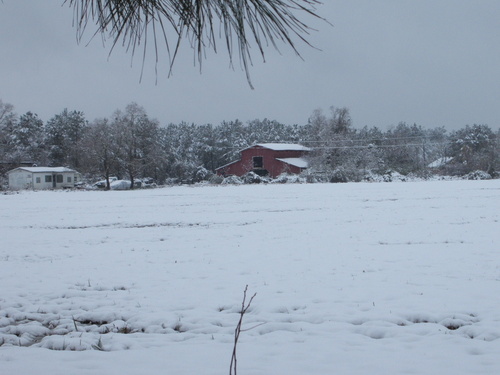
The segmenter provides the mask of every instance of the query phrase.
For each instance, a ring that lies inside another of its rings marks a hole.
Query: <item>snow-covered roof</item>
[[[215,170],[223,169],[224,168],[228,167],[230,165],[235,164],[241,161],[242,160],[236,160],[231,162],[216,168]]]
[[[278,151],[311,151],[311,149],[305,146],[299,145],[301,144],[278,143],[259,143],[254,145],[255,146],[259,146],[273,150]]]
[[[308,162],[306,159],[302,158],[277,158],[277,160],[281,161],[288,164],[295,166],[299,168],[307,168],[308,166]]]
[[[445,165],[454,159],[452,158],[454,157],[443,157],[434,161],[429,164],[428,165],[429,168],[439,168]]]
[[[9,173],[18,170],[22,170],[33,173],[69,173],[76,173],[76,171],[72,169],[64,167],[20,167],[13,170],[9,171]]]

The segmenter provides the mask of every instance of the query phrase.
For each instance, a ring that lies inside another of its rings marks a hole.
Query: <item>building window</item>
[[[36,183],[39,184],[41,183],[41,177],[36,177]]]
[[[67,178],[67,183],[71,183],[72,181],[72,179],[69,175]]]
[[[59,183],[63,183],[63,175],[56,175],[56,182]]]
[[[263,168],[263,157],[261,156],[254,156],[253,159],[253,167],[256,168]]]
[[[50,175],[46,175],[45,178],[45,182],[47,183],[51,183],[52,181],[52,176]]]
[[[76,184],[77,180],[77,176],[74,176],[74,181]]]

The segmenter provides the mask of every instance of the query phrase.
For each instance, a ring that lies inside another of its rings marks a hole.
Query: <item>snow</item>
[[[113,190],[125,190],[130,189],[131,183],[131,181],[129,180],[115,180],[111,182],[110,183],[110,189]]]
[[[255,146],[259,146],[276,151],[311,151],[311,149],[305,146],[300,145],[298,144],[276,143],[259,143]]]
[[[453,160],[455,158],[451,157],[442,157],[434,161],[429,164],[428,165],[429,168],[438,168],[442,167]]]
[[[500,374],[500,311],[497,297],[500,293],[499,239],[500,180],[470,181],[402,182],[398,183],[288,184],[177,187],[131,191],[31,191],[2,195],[0,202],[1,245],[0,250],[0,373],[21,375],[146,374],[228,374],[235,327],[238,321],[245,284],[249,294],[258,293],[244,319],[238,348],[238,373],[254,375],[266,374]]]
[[[71,172],[75,172],[75,170],[69,168],[63,167],[19,167],[12,171],[19,170],[24,170],[33,173],[60,173]]]
[[[302,158],[277,158],[277,160],[281,161],[288,164],[295,166],[299,168],[307,168],[308,166],[308,162],[306,159]]]

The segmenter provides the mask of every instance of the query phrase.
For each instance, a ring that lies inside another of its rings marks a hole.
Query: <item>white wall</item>
[[[63,176],[62,182],[56,182],[56,189],[67,188],[74,187],[75,181],[75,177],[79,174],[68,172],[59,173],[45,172],[38,172],[34,173],[21,170],[9,173],[9,188],[12,190],[31,189],[36,190],[42,190],[53,189],[53,178],[54,180],[58,174]],[[47,176],[51,176],[51,182],[46,182],[45,177]],[[40,182],[36,182],[38,178]],[[68,177],[71,180],[68,182]]]
[[[9,188],[13,190],[28,189],[32,188],[31,183],[32,185],[32,173],[25,171],[20,170],[22,171],[16,171],[9,173]]]

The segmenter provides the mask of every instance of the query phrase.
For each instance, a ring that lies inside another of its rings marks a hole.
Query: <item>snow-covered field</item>
[[[238,375],[353,374],[500,374],[500,180],[390,183],[255,185],[251,186],[179,187],[123,192],[31,192],[0,196],[0,375],[161,374],[227,374],[245,285],[249,295],[257,294],[244,318],[238,351]]]

